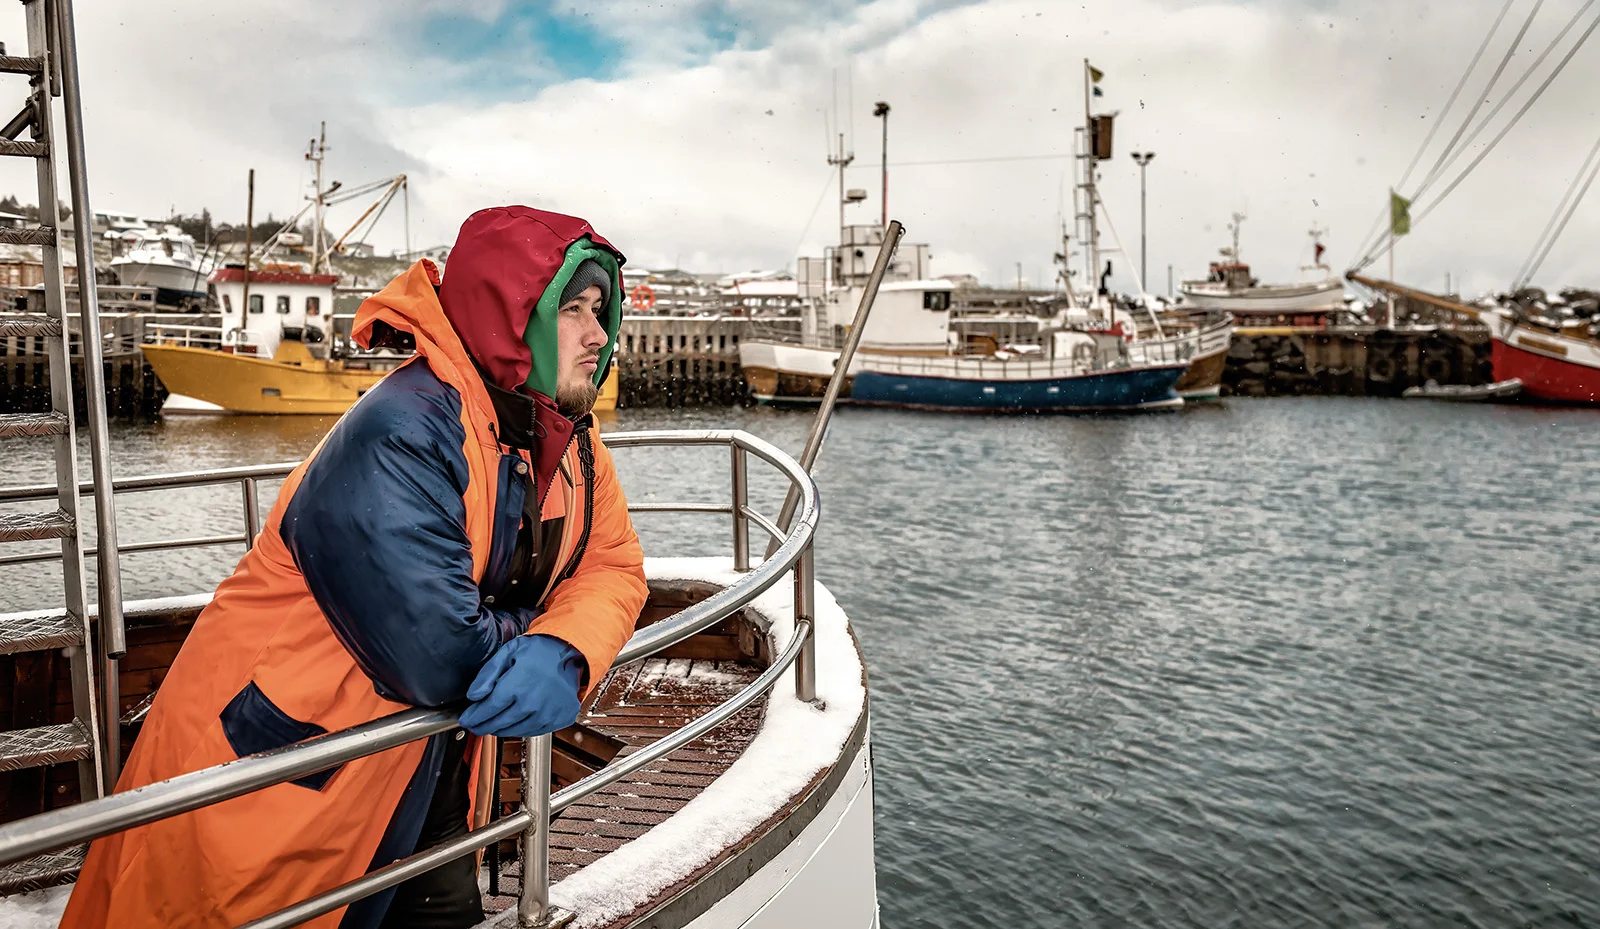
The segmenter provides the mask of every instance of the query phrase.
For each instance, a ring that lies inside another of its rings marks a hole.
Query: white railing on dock
[[[505,839],[521,837],[524,875],[518,909],[520,926],[541,926],[553,922],[549,904],[548,835],[550,817],[705,734],[767,694],[792,667],[797,698],[815,702],[814,585],[813,544],[820,517],[817,486],[800,464],[777,448],[740,430],[625,432],[604,437],[610,449],[671,446],[723,446],[731,451],[727,505],[683,504],[633,505],[630,512],[714,514],[731,516],[734,566],[744,577],[734,585],[634,634],[615,660],[616,667],[645,659],[730,617],[787,576],[793,575],[795,632],[782,654],[737,695],[677,731],[552,794],[550,790],[551,735],[525,740],[521,809],[513,814],[247,924],[248,929],[275,929],[297,925]],[[456,728],[460,706],[411,709],[341,731],[0,826],[0,864],[6,864],[198,809]],[[116,482],[116,491],[126,493],[186,487],[239,485],[243,495],[245,529],[241,535],[140,544],[137,551],[205,544],[252,543],[259,531],[258,481],[284,478],[295,465],[279,464],[127,479]],[[789,526],[779,526],[749,506],[747,469],[750,456],[766,462],[787,478],[800,501]],[[752,566],[749,555],[749,525],[753,522],[781,542],[771,556]],[[38,499],[43,487],[0,488],[0,503]]]

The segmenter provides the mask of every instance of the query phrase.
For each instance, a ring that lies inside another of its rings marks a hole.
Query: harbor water
[[[840,410],[817,471],[825,505],[817,570],[852,617],[870,667],[876,774],[878,876],[884,926],[1600,926],[1600,411],[1512,406],[1463,406],[1348,398],[1239,400],[1162,415],[1009,418]],[[235,417],[115,426],[114,466],[120,476],[294,459],[309,451],[331,420]],[[633,501],[726,500],[726,451],[633,449],[616,454]],[[118,508],[123,542],[238,532],[237,491],[128,496]],[[207,591],[238,560],[238,547],[126,557],[127,597]],[[810,415],[759,410],[620,411],[606,429],[738,427],[798,452]],[[727,519],[650,515],[638,518],[648,554],[726,554]],[[54,569],[35,565],[0,572],[0,608],[55,605]],[[43,444],[0,440],[5,485],[46,481],[52,473]],[[756,504],[777,511],[777,481],[754,473]]]

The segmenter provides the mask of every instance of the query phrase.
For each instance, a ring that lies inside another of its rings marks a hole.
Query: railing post
[[[732,506],[733,528],[733,556],[735,571],[749,572],[749,520],[746,512],[748,497],[747,458],[743,447],[735,442],[730,444],[731,453]]]
[[[255,479],[246,477],[242,481],[246,541],[247,549],[253,548],[256,539],[260,531],[258,497],[258,486]]]
[[[794,616],[797,634],[803,622],[807,623],[810,631],[795,662],[795,685],[797,698],[808,703],[816,703],[815,644],[815,587],[813,549],[809,543],[796,564],[795,578]]]
[[[549,873],[548,834],[550,818],[550,792],[552,735],[546,735],[524,740],[524,753],[521,771],[521,808],[531,818],[523,834],[520,859],[522,876],[518,913],[518,927],[551,927],[565,922],[565,914],[552,910],[549,903]]]

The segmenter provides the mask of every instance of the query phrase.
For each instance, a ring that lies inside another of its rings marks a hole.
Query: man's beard
[[[558,388],[555,398],[559,410],[563,415],[574,419],[584,416],[590,412],[598,396],[599,388],[590,381],[585,381],[579,386],[571,388]]]

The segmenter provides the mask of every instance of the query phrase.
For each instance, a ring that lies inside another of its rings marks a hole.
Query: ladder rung
[[[0,894],[22,893],[65,884],[76,878],[85,860],[87,846],[80,845],[40,855],[0,867]]]
[[[73,520],[61,509],[51,513],[22,513],[0,514],[0,542],[36,541],[65,538],[71,535],[74,530]]]
[[[68,432],[68,423],[65,415],[59,412],[42,413],[0,414],[0,439],[22,437],[63,435]]]
[[[55,227],[40,226],[35,228],[17,229],[0,229],[0,244],[29,245],[37,245],[44,246],[57,244]]]
[[[51,611],[42,611],[34,613],[14,614],[0,620],[0,654],[5,655],[57,649],[80,644],[83,639],[82,623],[68,614]]]
[[[61,334],[61,322],[53,317],[42,316],[0,317],[0,338],[11,337],[29,337],[34,336],[55,337]]]
[[[43,67],[43,59],[36,57],[0,56],[0,73],[20,73],[35,74],[42,73]]]
[[[0,731],[0,772],[16,770],[76,761],[89,757],[91,748],[85,729],[78,722],[72,722],[25,729]]]
[[[7,139],[0,139],[0,156],[19,156],[39,158],[47,157],[49,153],[49,147],[46,143],[37,141],[15,141]]]

